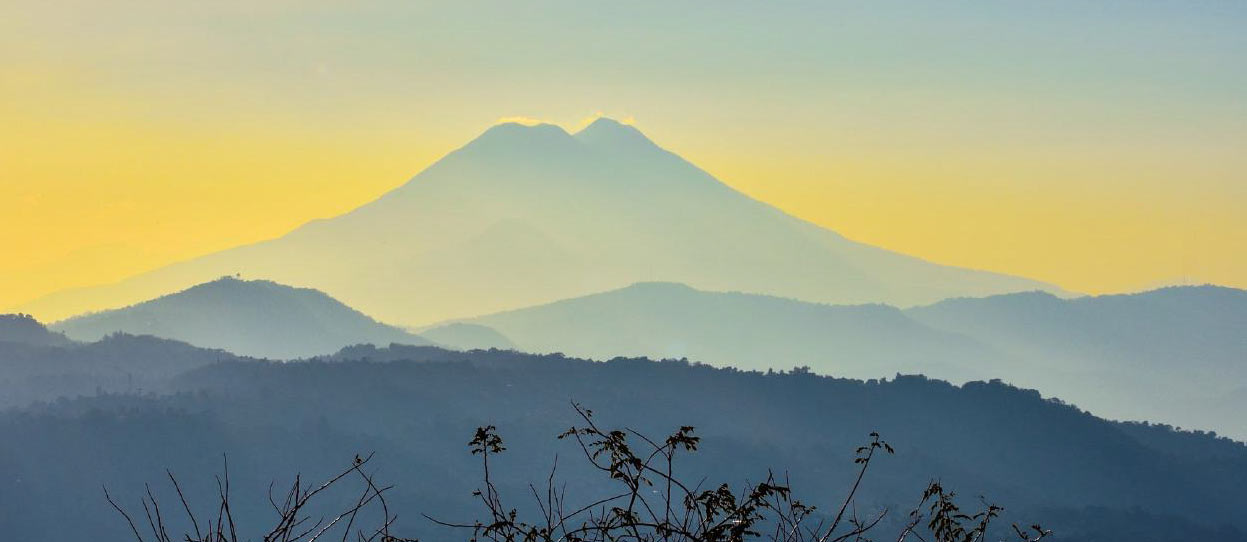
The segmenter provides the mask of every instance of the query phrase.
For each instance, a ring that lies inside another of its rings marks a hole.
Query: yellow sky
[[[574,127],[595,110],[630,118],[652,139],[758,199],[856,239],[942,263],[1022,275],[1088,293],[1125,291],[1184,280],[1247,287],[1247,111],[1240,85],[1247,80],[1236,24],[1243,15],[1147,13],[1109,27],[1017,9],[977,15],[992,20],[939,25],[863,12],[836,35],[814,27],[800,11],[754,12],[739,6],[712,19],[655,6],[603,16],[560,3],[561,19],[525,18],[500,3],[493,19],[450,5],[417,8],[383,2],[361,9],[329,3],[312,10],[195,7],[189,15],[160,3],[133,0],[105,11],[81,2],[11,4],[0,27],[0,309],[64,288],[104,283],[196,255],[280,235],[309,219],[338,215],[391,189],[504,116],[529,116]],[[529,25],[521,35],[508,34],[517,22]],[[559,33],[538,31],[543,24],[557,25]]]

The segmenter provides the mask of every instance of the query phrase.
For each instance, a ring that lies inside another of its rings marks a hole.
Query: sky
[[[0,0],[0,308],[66,288],[105,283],[202,254],[280,235],[309,220],[340,214],[383,194],[505,117],[533,118],[573,128],[598,114],[629,119],[652,139],[755,198],[855,239],[941,263],[1021,275],[1085,293],[1123,292],[1176,283],[1214,283],[1247,288],[1247,3],[1235,1],[871,2],[333,2]]]

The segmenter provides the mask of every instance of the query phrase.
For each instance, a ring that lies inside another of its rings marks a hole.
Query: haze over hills
[[[900,306],[929,303],[953,296],[976,296],[1037,289],[1057,291],[1055,287],[1020,278],[938,265],[856,242],[736,192],[685,160],[655,145],[635,128],[601,118],[573,136],[554,125],[500,124],[427,168],[405,184],[374,201],[338,217],[311,222],[280,238],[216,253],[146,273],[112,285],[61,292],[20,307],[45,319],[133,303],[232,273],[319,289],[379,319],[405,325],[420,325],[523,307],[649,281],[674,281],[705,289],[757,292],[819,302],[850,303],[880,302]]]
[[[472,466],[463,445],[471,428],[490,422],[505,430],[509,450],[498,482],[522,494],[532,472],[545,472],[569,421],[568,400],[584,401],[606,419],[655,434],[679,424],[695,425],[706,449],[684,466],[699,474],[732,481],[776,468],[791,472],[805,501],[833,502],[851,473],[851,451],[869,431],[881,431],[897,448],[897,459],[872,472],[865,504],[881,507],[909,501],[932,476],[968,495],[984,494],[1008,505],[1007,521],[1039,519],[1071,541],[1246,540],[1241,487],[1247,480],[1247,449],[1240,443],[1154,425],[1110,422],[1027,390],[991,381],[956,386],[918,376],[865,381],[821,377],[805,371],[762,373],[636,358],[593,363],[561,356],[499,351],[457,352],[429,346],[350,346],[330,356],[294,363],[264,362],[155,337],[113,334],[97,342],[0,341],[0,407],[24,407],[0,413],[0,496],[15,505],[0,508],[0,530],[23,539],[47,539],[53,530],[73,538],[123,539],[126,530],[106,501],[93,496],[102,483],[133,502],[143,482],[165,476],[164,468],[192,475],[211,471],[226,452],[238,493],[257,497],[238,511],[249,522],[271,512],[262,496],[271,479],[299,470],[329,468],[362,449],[377,451],[388,468],[386,482],[399,484],[392,503],[403,510],[458,517],[468,512],[473,481],[462,474]],[[1122,349],[1115,342],[1181,322],[1214,330],[1202,338],[1232,338],[1244,292],[1217,288],[1168,289],[1145,294],[1062,301],[1032,293],[953,301],[904,312],[887,306],[829,306],[753,294],[704,292],[673,283],[648,284],[482,318],[522,336],[523,312],[535,314],[538,328],[623,338],[615,345],[653,346],[642,339],[652,332],[749,347],[760,357],[771,339],[773,366],[796,354],[786,346],[820,333],[830,338],[825,347],[881,348],[890,341],[937,355],[950,339],[973,339],[929,328],[910,315],[933,310],[969,329],[974,307],[996,307],[986,318],[1006,326],[1046,326],[1058,341],[1066,332],[1052,322],[1082,314],[1070,327],[1087,326],[1120,310],[1141,312],[1103,342],[1103,349]],[[296,290],[269,282],[226,279],[199,286],[251,294],[250,288]],[[0,336],[40,336],[29,318],[0,318]],[[478,323],[434,327],[466,338],[502,337]],[[1008,319],[1012,309],[1043,299],[1047,319]],[[49,512],[65,502],[70,494],[78,515],[65,527],[51,522]],[[208,477],[185,486],[200,498],[216,490]],[[444,534],[417,519],[413,531],[428,540]],[[1207,350],[1230,360],[1236,341]],[[582,472],[559,465],[583,492]],[[1169,404],[1181,400],[1169,394],[1149,400]],[[720,329],[745,335],[734,343]],[[752,315],[753,329],[739,326]]]
[[[1028,376],[1026,384],[1072,399],[1083,405],[1120,415],[1112,405],[1130,408],[1136,418],[1163,420],[1191,427],[1215,428],[1247,440],[1247,422],[1242,415],[1247,406],[1247,291],[1215,286],[1165,287],[1142,293],[1061,299],[1039,292],[1004,295],[977,299],[954,299],[905,311],[908,316],[933,328],[971,336],[982,343],[1015,355],[1025,367],[1044,367]]]
[[[322,293],[268,282],[225,278],[123,309],[74,318],[51,326],[76,340],[93,341],[113,332],[154,335],[249,356],[284,359],[326,355],[351,344],[435,344],[462,349],[515,349],[527,352],[564,354],[602,360],[623,356],[686,358],[719,366],[764,370],[807,366],[821,374],[867,379],[903,374],[922,374],[955,382],[999,378],[1021,386],[1037,388],[1109,418],[1155,421],[1219,432],[1247,440],[1247,424],[1238,414],[1247,407],[1247,337],[1247,291],[1216,287],[1174,287],[1139,294],[1062,299],[1042,291],[953,300],[904,310],[884,305],[830,305],[757,294],[706,291],[675,283],[640,283],[616,290],[422,328],[415,334],[379,323]],[[13,327],[36,339],[68,341],[63,334],[31,333],[31,326],[15,319]]]
[[[1217,287],[1175,287],[1137,294],[1063,299],[1041,292],[957,299],[905,310],[883,305],[828,305],[766,295],[698,290],[678,283],[640,283],[616,290],[422,328],[415,334],[379,323],[320,292],[272,283],[225,278],[127,308],[74,318],[51,326],[65,335],[14,323],[30,340],[93,341],[113,332],[154,335],[249,356],[284,359],[326,355],[352,344],[436,344],[459,349],[513,349],[537,353],[559,353],[601,360],[622,356],[688,359],[718,366],[763,370],[807,366],[821,374],[867,379],[918,373],[955,382],[998,378],[1021,386],[1037,388],[1109,418],[1154,421],[1219,432],[1247,440],[1247,424],[1238,414],[1247,407],[1247,337],[1247,291]]]
[[[492,328],[482,325],[459,322],[453,322],[420,330],[419,335],[439,345],[466,350],[479,349],[487,350],[492,348],[503,349],[516,349],[517,347],[509,338]]]
[[[420,345],[431,344],[428,340],[393,326],[382,324],[316,290],[292,287],[267,281],[223,277],[182,291],[123,308],[76,317],[53,324],[52,328],[80,341],[94,341],[116,332],[174,339],[207,348],[220,348],[239,355],[280,359],[288,359],[332,353],[348,345],[366,343],[385,345],[396,343]]]
[[[181,342],[149,336],[113,334],[91,343],[77,343],[49,330],[28,316],[0,315],[0,360],[0,410],[26,406],[33,402],[111,393],[142,393],[162,390],[169,378],[191,369],[212,363],[240,359],[232,354],[219,350],[199,348]]]
[[[572,356],[605,359],[621,356],[646,356],[658,359],[686,358],[714,365],[756,370],[785,369],[805,365],[822,374],[865,379],[922,373],[956,381],[999,376],[1003,355],[961,335],[931,329],[906,317],[899,309],[883,305],[824,305],[764,295],[702,291],[677,283],[640,283],[622,289],[471,319],[466,322],[486,326],[510,338],[521,351],[544,353],[561,352]]]
[[[978,298],[959,298],[905,310],[906,315],[933,327],[974,336],[985,342],[1007,346],[1013,351],[1039,353],[1076,365],[1086,365],[1087,358],[1095,358],[1099,368],[1119,367],[1133,370],[1162,372],[1219,371],[1226,378],[1247,376],[1247,290],[1206,285],[1184,287],[1174,286],[1140,293],[1083,297],[1062,299],[1040,291]]]
[[[1099,415],[1120,419],[1149,420],[1223,432],[1247,440],[1247,424],[1239,414],[1246,408],[1247,348],[1247,291],[1215,287],[1168,288],[1140,294],[1063,299],[1041,292],[952,300],[904,311],[881,305],[846,306],[817,304],[762,295],[701,291],[677,283],[644,283],[617,290],[466,320],[497,330],[526,352],[558,352],[602,360],[618,356],[683,357],[716,365],[765,370],[807,365],[818,373],[866,379],[917,373],[952,381],[998,378],[1069,400]]]

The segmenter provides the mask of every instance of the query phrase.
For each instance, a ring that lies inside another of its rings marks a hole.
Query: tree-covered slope
[[[995,383],[971,383],[961,387],[919,377],[861,381],[821,377],[807,372],[757,373],[672,362],[621,359],[603,363],[499,351],[469,353],[405,346],[396,350],[369,348],[369,359],[412,358],[407,361],[230,362],[193,369],[175,380],[163,399],[103,395],[0,416],[0,498],[11,505],[0,512],[0,529],[21,539],[46,539],[49,534],[90,536],[94,540],[123,540],[127,529],[98,493],[103,482],[123,501],[136,504],[142,481],[162,479],[165,466],[196,483],[191,498],[212,496],[211,474],[220,468],[221,453],[228,453],[240,516],[259,520],[272,513],[263,497],[270,482],[302,470],[312,476],[335,469],[359,452],[377,451],[380,477],[396,486],[391,500],[408,532],[433,540],[465,535],[437,529],[419,514],[455,519],[471,518],[475,463],[464,446],[476,426],[495,424],[509,447],[494,466],[498,483],[518,500],[529,493],[525,483],[543,481],[556,454],[570,496],[593,494],[597,478],[569,459],[580,453],[570,442],[553,439],[576,421],[568,402],[581,401],[608,425],[629,427],[658,436],[679,425],[695,425],[704,448],[683,467],[695,480],[758,481],[770,468],[787,473],[804,502],[832,506],[851,479],[853,449],[877,430],[897,449],[869,473],[861,506],[904,511],[932,477],[970,499],[979,494],[1008,506],[1005,521],[1042,521],[1064,540],[1163,540],[1137,534],[1185,532],[1193,539],[1243,540],[1247,452],[1242,445],[1202,434],[1176,433],[1167,428],[1127,426],[1105,421],[1033,392]],[[58,509],[74,508],[72,521],[53,522]]]

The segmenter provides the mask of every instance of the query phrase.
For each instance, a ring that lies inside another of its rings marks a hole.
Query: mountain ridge
[[[432,344],[425,339],[392,326],[382,324],[315,289],[291,287],[267,280],[243,280],[232,277],[221,277],[216,280],[196,285],[181,291],[120,308],[77,316],[51,324],[50,328],[78,340],[90,342],[116,332],[149,335],[183,341],[200,347],[224,349],[236,355],[289,359],[331,353],[345,346],[357,343],[380,343]]]
[[[619,356],[644,356],[659,359],[685,358],[721,367],[728,366],[746,370],[788,369],[796,365],[807,365],[820,374],[866,379],[920,373],[955,381],[998,377],[991,371],[998,353],[963,336],[927,328],[907,317],[900,309],[882,304],[838,305],[808,302],[774,295],[700,290],[681,283],[654,281],[634,284],[618,289],[460,321],[487,327],[511,339],[519,350],[538,353],[558,352],[577,357],[604,360]]]
[[[996,378],[1067,399],[1105,418],[1147,420],[1220,431],[1247,440],[1247,426],[1236,414],[1247,407],[1247,393],[1238,383],[1247,378],[1242,360],[1247,351],[1247,291],[1222,287],[1176,287],[1141,293],[1063,299],[1044,292],[1024,292],[980,298],[953,299],[904,310],[885,305],[832,305],[758,294],[699,290],[679,283],[654,282],[463,320],[492,328],[512,340],[520,350],[605,359],[623,355],[689,359],[714,365],[761,370],[807,365],[817,373],[865,379],[918,373],[955,382]],[[1171,400],[1157,403],[1159,395]]]
[[[682,425],[694,426],[702,444],[698,453],[681,457],[679,470],[692,478],[742,483],[778,468],[790,474],[803,503],[838,503],[856,475],[853,451],[872,432],[881,433],[896,450],[870,471],[860,503],[865,510],[892,509],[913,501],[933,477],[974,503],[976,494],[1004,505],[997,540],[1010,536],[1010,522],[1039,522],[1069,540],[1168,541],[1199,533],[1198,540],[1243,540],[1247,448],[1204,433],[1177,432],[1162,426],[1113,423],[1029,390],[990,381],[957,385],[912,375],[869,381],[821,377],[805,371],[751,372],[680,362],[620,358],[606,363],[501,351],[453,352],[425,347],[350,348],[331,360],[292,363],[241,361],[202,365],[175,376],[158,396],[104,395],[54,402],[23,412],[0,412],[6,438],[0,446],[10,460],[0,463],[0,493],[24,495],[1,520],[21,540],[121,538],[130,534],[104,499],[84,500],[73,532],[47,520],[64,494],[89,495],[104,484],[125,502],[137,502],[145,489],[132,481],[164,478],[166,469],[188,479],[189,495],[217,495],[211,477],[182,475],[212,470],[227,452],[236,494],[256,496],[253,506],[239,506],[239,524],[249,525],[272,514],[263,496],[275,474],[331,468],[362,450],[375,450],[387,484],[394,484],[391,509],[412,511],[418,521],[403,524],[403,532],[425,539],[445,539],[448,533],[418,516],[463,517],[480,505],[471,496],[480,479],[461,475],[479,463],[463,446],[473,427],[495,423],[507,442],[493,477],[503,495],[528,495],[533,477],[547,477],[553,457],[581,453],[574,442],[553,438],[579,421],[567,402],[582,401],[604,428],[628,428],[652,436]],[[578,461],[558,461],[561,479],[607,481],[605,477],[579,477],[590,467]],[[567,494],[578,500],[608,486],[573,482]],[[28,479],[53,481],[59,492],[25,491]],[[97,465],[89,479],[62,467],[79,464]],[[890,516],[898,529],[906,521],[904,514]],[[1053,508],[1082,513],[1079,517],[1053,513]]]
[[[31,316],[26,314],[0,314],[0,342],[6,342],[37,346],[70,346],[74,342],[62,334],[50,330]]]

